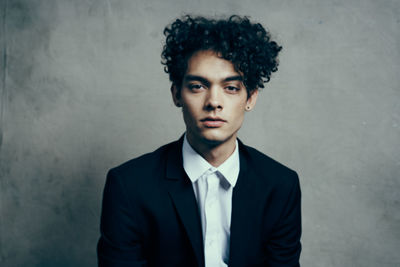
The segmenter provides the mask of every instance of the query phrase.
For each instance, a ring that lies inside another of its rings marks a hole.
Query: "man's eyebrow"
[[[189,81],[197,81],[201,82],[205,84],[209,84],[210,82],[206,79],[200,76],[195,75],[191,75],[189,74],[184,77],[184,81],[188,82]]]
[[[193,75],[189,74],[184,77],[184,81],[199,81],[205,84],[209,84],[210,82],[205,78],[197,75]],[[230,76],[223,79],[223,82],[236,81],[243,81],[243,77],[239,75],[234,75],[236,76]]]
[[[237,76],[231,76],[224,79],[225,82],[232,81],[243,81],[243,77],[239,75],[235,75]]]

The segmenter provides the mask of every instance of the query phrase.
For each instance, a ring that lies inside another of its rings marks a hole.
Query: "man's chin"
[[[216,134],[206,134],[201,136],[202,138],[202,142],[210,146],[218,146],[222,144],[227,142],[230,138],[229,137]]]
[[[204,130],[203,128],[203,130],[196,132],[187,132],[189,141],[193,141],[190,143],[196,143],[199,145],[205,145],[210,147],[214,147],[225,144],[226,143],[236,136],[235,134],[231,135],[229,135],[221,129],[208,129]]]

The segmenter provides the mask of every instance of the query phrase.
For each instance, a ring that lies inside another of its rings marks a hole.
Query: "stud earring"
[[[250,106],[247,106],[246,109],[248,112],[250,110]]]

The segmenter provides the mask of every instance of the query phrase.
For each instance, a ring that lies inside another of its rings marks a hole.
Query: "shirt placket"
[[[220,236],[221,232],[220,229],[221,219],[221,215],[220,206],[218,200],[219,183],[220,183],[218,176],[216,174],[215,170],[210,170],[207,176],[207,193],[205,201],[205,218],[206,222],[205,247],[205,259],[207,267],[212,266],[219,266],[218,261],[221,257]]]

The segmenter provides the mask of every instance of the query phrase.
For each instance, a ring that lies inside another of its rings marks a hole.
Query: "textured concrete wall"
[[[237,13],[247,15],[264,24],[284,47],[280,68],[260,96],[255,110],[249,114],[240,135],[242,140],[297,170],[300,175],[303,193],[303,244],[302,265],[314,267],[347,266],[400,266],[400,228],[400,5],[400,1],[348,0],[323,1],[317,0],[263,0],[247,2],[242,0],[206,1],[184,0],[132,1],[84,0],[1,0],[1,14],[0,43],[1,47],[0,188],[0,266],[94,266],[102,190],[107,169],[128,159],[149,151],[180,136],[184,127],[179,110],[173,106],[169,93],[169,83],[160,63],[160,56],[163,27],[185,11],[208,15]]]

